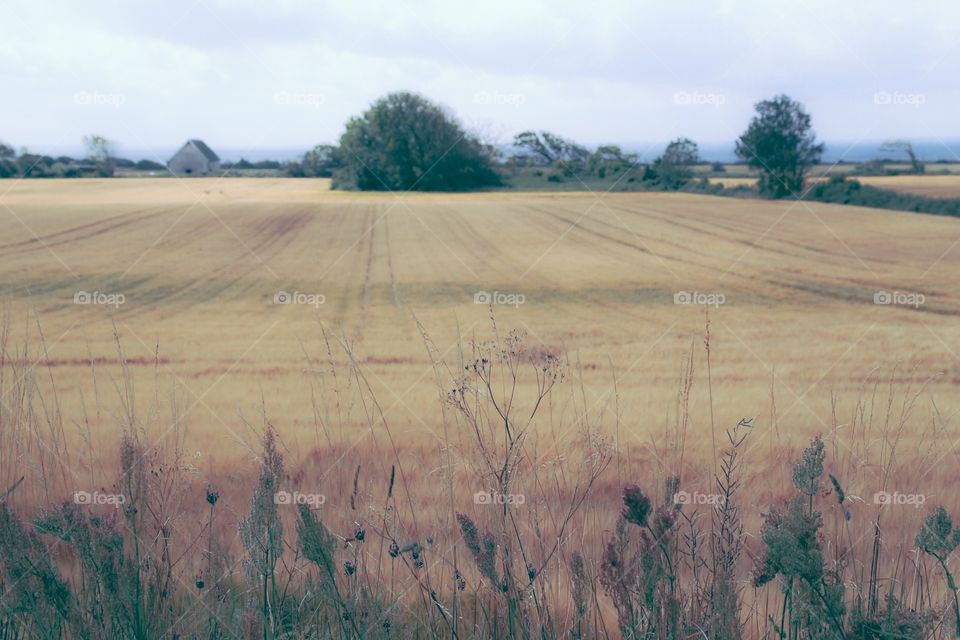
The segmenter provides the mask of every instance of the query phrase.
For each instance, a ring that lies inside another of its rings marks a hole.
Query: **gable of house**
[[[182,174],[204,174],[219,170],[219,158],[202,140],[192,139],[186,142],[171,158],[168,163],[168,168],[175,173]]]

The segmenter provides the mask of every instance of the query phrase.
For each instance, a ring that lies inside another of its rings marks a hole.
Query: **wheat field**
[[[332,192],[324,180],[212,179],[0,180],[0,289],[3,295],[3,489],[25,478],[8,501],[26,513],[113,482],[119,437],[134,427],[147,447],[175,451],[189,475],[175,534],[191,540],[204,519],[203,487],[216,487],[229,514],[220,532],[228,548],[254,486],[263,425],[277,429],[292,490],[324,492],[324,512],[335,530],[345,531],[368,522],[398,465],[405,498],[394,514],[400,525],[444,547],[435,580],[447,579],[457,541],[453,512],[484,513],[472,497],[485,489],[483,465],[468,453],[472,435],[450,417],[449,393],[490,341],[523,335],[528,352],[564,361],[562,384],[529,427],[526,483],[546,469],[562,469],[596,443],[610,462],[592,482],[593,494],[568,529],[557,524],[556,502],[580,485],[558,471],[557,493],[531,491],[539,526],[566,537],[553,566],[561,595],[572,548],[597,561],[618,514],[618,494],[626,481],[655,486],[674,473],[689,490],[709,492],[727,428],[751,418],[741,510],[752,555],[763,511],[790,491],[790,463],[817,433],[828,443],[827,468],[856,499],[849,509],[862,541],[882,514],[890,571],[904,563],[923,513],[913,505],[876,505],[874,491],[919,494],[957,514],[957,412],[960,408],[960,222],[949,218],[800,202],[729,199],[685,194],[381,194]],[[762,594],[748,597],[755,631],[777,605]],[[205,570],[203,556],[177,567],[186,583]],[[520,382],[517,404],[529,408],[538,378]],[[613,628],[617,617],[600,594],[595,614]]]

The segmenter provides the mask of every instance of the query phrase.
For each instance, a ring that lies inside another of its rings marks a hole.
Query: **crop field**
[[[938,198],[960,198],[960,175],[955,174],[947,175],[911,175],[858,177],[861,183],[877,187],[925,197]]]
[[[277,429],[293,487],[323,490],[332,522],[344,529],[365,518],[353,502],[382,502],[394,463],[400,464],[405,500],[398,517],[432,522],[438,545],[455,543],[451,511],[476,511],[472,495],[485,488],[466,451],[471,437],[450,415],[449,395],[471,363],[494,340],[525,339],[525,363],[564,361],[563,379],[531,423],[527,457],[534,469],[567,464],[587,441],[602,440],[613,461],[596,482],[597,497],[575,521],[585,553],[597,555],[617,515],[619,489],[625,481],[649,482],[684,468],[683,485],[709,492],[717,451],[728,444],[724,432],[745,417],[754,419],[745,461],[743,519],[754,533],[766,506],[790,491],[790,462],[819,433],[828,444],[828,468],[856,499],[849,508],[865,536],[879,509],[873,492],[924,493],[957,513],[958,426],[960,362],[960,221],[948,218],[801,202],[730,199],[684,194],[508,193],[428,195],[331,192],[323,179],[132,179],[0,181],[0,290],[4,299],[0,480],[4,488],[26,478],[11,500],[23,507],[65,500],[72,492],[111,485],[120,433],[135,428],[147,445],[176,450],[197,489],[216,486],[229,513],[242,516],[257,474],[254,460],[265,423]],[[913,506],[889,505],[885,537],[909,549],[921,514]],[[196,529],[206,504],[175,526]],[[517,397],[535,393],[540,377],[521,382]]]

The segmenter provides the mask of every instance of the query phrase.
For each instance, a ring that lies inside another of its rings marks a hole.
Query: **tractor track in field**
[[[374,262],[375,242],[377,236],[376,228],[379,224],[379,220],[375,217],[375,213],[372,209],[366,218],[367,236],[367,243],[366,259],[364,265],[364,271],[363,280],[360,292],[360,299],[361,311],[356,332],[358,342],[362,341],[368,318],[370,303],[370,292]]]
[[[385,214],[383,219],[384,235],[386,250],[386,254],[388,270],[393,301],[394,305],[398,311],[402,311],[403,307],[399,295],[395,273],[392,248],[390,238],[389,215]]]
[[[535,274],[539,282],[536,286],[544,287],[558,291],[564,290],[562,284],[537,271],[532,270],[530,264],[522,264],[518,261],[509,259],[513,254],[504,252],[503,248],[478,231],[470,222],[461,218],[461,222],[453,226],[466,234],[469,242],[460,244],[471,248],[470,253],[488,265],[492,263],[483,256],[489,255],[501,258],[496,264],[508,263],[508,274],[521,274],[530,270],[530,276]],[[642,315],[635,314],[619,305],[614,304],[594,296],[581,292],[578,294],[581,300],[598,308],[603,308],[639,320],[645,319]],[[548,308],[560,308],[557,303],[539,299],[538,303]],[[523,289],[521,282],[516,281],[518,288]],[[602,248],[602,242],[597,246]],[[445,219],[452,218],[445,215]]]
[[[152,207],[118,215],[54,232],[6,244],[0,244],[0,255],[13,255],[33,251],[44,251],[55,247],[95,238],[135,224],[148,219],[156,215],[157,210]]]
[[[192,302],[186,299],[190,292],[210,283],[218,284],[218,295],[241,281],[253,272],[264,269],[270,259],[278,255],[294,241],[298,233],[309,224],[313,214],[302,211],[288,214],[271,214],[261,219],[256,220],[248,227],[258,241],[248,242],[243,229],[237,230],[241,225],[230,227],[230,237],[239,244],[241,251],[236,258],[226,261],[220,266],[171,290],[162,297],[153,302],[136,306],[128,312],[120,312],[119,317],[139,314],[166,307],[179,300],[185,302],[178,311],[182,312],[192,306],[208,303],[210,299],[200,300]],[[237,242],[235,235],[241,239]]]
[[[767,252],[777,257],[786,255],[802,260],[811,259],[800,252],[811,252],[815,254],[821,259],[826,256],[841,261],[844,257],[824,248],[796,242],[780,237],[764,236],[769,242],[785,245],[801,251],[796,253],[778,250],[758,244],[756,238],[750,239],[752,228],[748,229],[748,225],[732,225],[712,220],[704,223],[703,227],[690,223],[679,222],[677,216],[672,216],[666,212],[648,208],[627,208],[620,205],[612,205],[616,210],[636,216],[653,218],[664,223],[713,238]],[[871,260],[883,264],[893,264],[894,261],[881,258],[872,257]],[[731,235],[725,235],[709,230],[709,226],[731,232]]]

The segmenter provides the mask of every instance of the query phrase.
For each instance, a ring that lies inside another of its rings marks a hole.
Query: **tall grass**
[[[347,339],[324,329],[319,359],[306,354],[316,440],[307,451],[285,442],[283,420],[241,418],[251,462],[218,474],[197,465],[183,452],[188,424],[178,392],[143,396],[117,335],[118,371],[89,370],[96,390],[88,415],[64,416],[39,325],[26,328],[23,341],[14,341],[8,319],[0,331],[0,638],[655,638],[908,639],[960,637],[960,607],[952,555],[960,540],[948,508],[925,505],[925,511],[875,501],[873,493],[918,486],[924,464],[935,460],[949,421],[934,410],[919,419],[925,390],[877,383],[863,389],[846,421],[835,398],[832,431],[816,436],[802,452],[772,440],[772,427],[748,417],[714,415],[709,366],[706,383],[711,403],[707,433],[688,408],[697,384],[694,344],[681,366],[676,412],[643,459],[627,454],[620,441],[628,431],[653,432],[644,416],[622,415],[614,371],[609,396],[596,401],[579,382],[580,373],[561,350],[531,343],[522,331],[502,332],[492,317],[489,337],[464,337],[454,358],[444,359],[425,328],[420,328],[437,390],[437,406],[414,443],[392,426]],[[106,415],[117,427],[114,451],[96,444]],[[114,501],[78,500],[74,494],[94,491]],[[952,476],[941,470],[926,481],[928,487]],[[98,389],[109,379],[115,400]],[[709,325],[703,347],[710,358]]]

